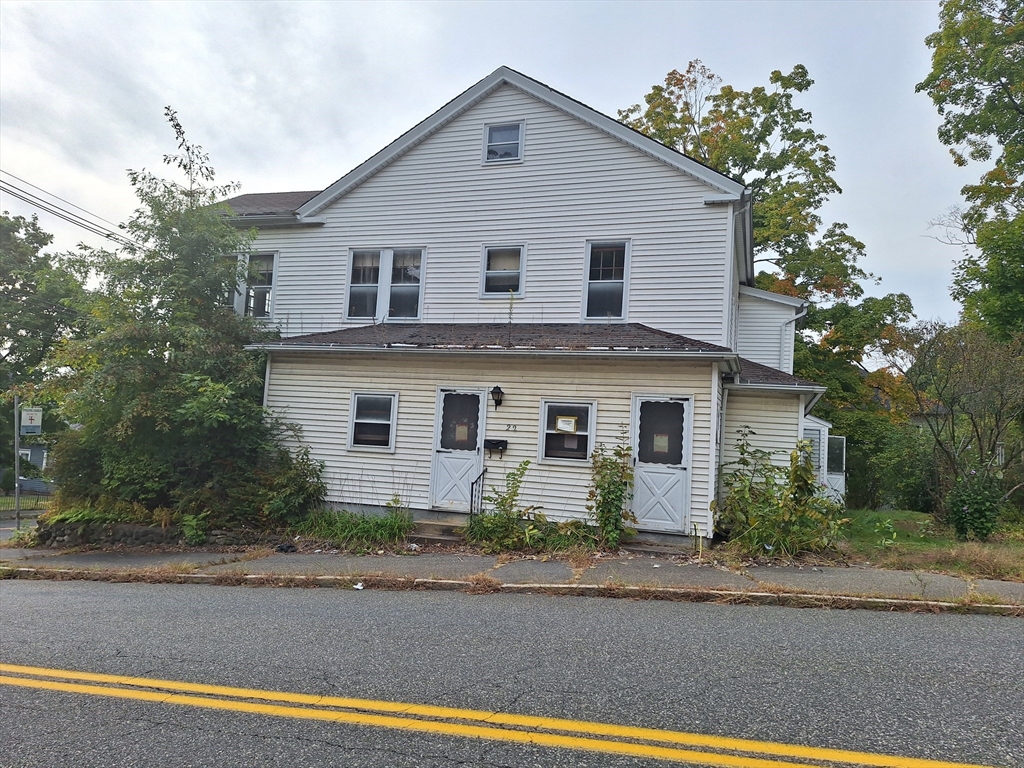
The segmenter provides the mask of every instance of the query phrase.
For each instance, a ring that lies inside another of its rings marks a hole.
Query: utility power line
[[[0,168],[0,174],[9,176],[55,199],[65,203],[82,212],[87,214],[93,218],[111,225],[116,228],[117,224],[95,214],[65,199],[14,174]]]
[[[131,240],[101,224],[90,220],[58,204],[45,199],[8,181],[0,179],[0,191],[83,229],[89,232],[123,244],[134,245]],[[12,177],[85,213],[101,222],[111,223],[106,220],[35,185],[5,171],[0,171],[4,175]]]

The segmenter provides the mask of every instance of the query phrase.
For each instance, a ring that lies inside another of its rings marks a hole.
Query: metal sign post
[[[15,393],[14,398],[14,465],[13,469],[14,473],[15,495],[15,511],[16,529],[20,530],[21,520],[20,497],[20,403],[19,396]]]

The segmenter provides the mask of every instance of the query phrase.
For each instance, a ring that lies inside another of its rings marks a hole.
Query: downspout
[[[782,324],[780,332],[780,368],[785,369],[783,367],[787,345],[787,338],[791,338],[795,333],[795,323],[800,319],[807,315],[809,305],[805,304],[798,313]],[[790,324],[794,324],[793,330],[787,334],[787,328]],[[792,360],[786,372],[792,373]]]

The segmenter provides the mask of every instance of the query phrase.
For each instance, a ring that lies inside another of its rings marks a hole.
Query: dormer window
[[[523,147],[524,123],[520,122],[490,125],[485,126],[485,136],[484,163],[501,163],[521,161],[523,156]]]

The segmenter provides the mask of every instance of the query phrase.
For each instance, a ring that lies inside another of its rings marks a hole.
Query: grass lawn
[[[959,540],[951,528],[936,524],[930,514],[897,510],[882,511],[864,510],[851,510],[847,513],[851,519],[847,540],[843,546],[847,558],[852,562],[868,562],[877,567],[907,570],[925,570],[979,578],[1024,581],[1024,527],[1001,527],[987,542]]]
[[[52,497],[33,494],[21,494],[20,505],[22,511],[43,510],[49,506]],[[15,499],[13,493],[10,495],[0,495],[0,511],[9,511],[13,512],[15,508]]]

